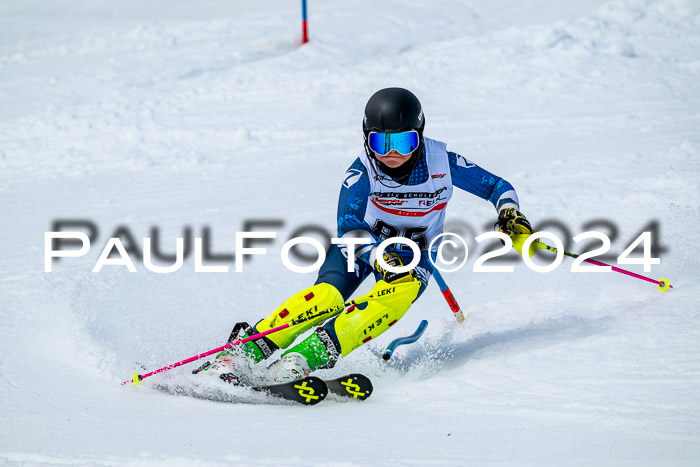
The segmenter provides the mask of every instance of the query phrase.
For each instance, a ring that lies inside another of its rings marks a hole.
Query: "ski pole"
[[[153,375],[170,370],[191,362],[222,351],[249,341],[258,339],[265,336],[316,318],[323,315],[336,312],[340,306],[333,308],[329,308],[318,313],[311,315],[299,318],[290,322],[257,334],[228,343],[227,344],[169,365],[151,372],[141,375],[135,372],[133,379],[122,382],[122,385],[134,382],[139,385],[142,380]],[[371,292],[343,304],[342,309],[365,302],[373,298]]]
[[[316,314],[300,318],[279,326],[257,334],[228,343],[224,345],[208,351],[169,365],[151,372],[141,375],[136,372],[131,380],[123,381],[122,385],[134,382],[139,385],[142,380],[153,375],[164,372],[224,350],[244,343],[249,341],[258,339],[265,336],[302,323],[311,320],[328,313],[335,312],[338,308],[330,308]]]
[[[670,288],[673,288],[668,279],[663,278],[656,280],[647,277],[618,267],[590,259],[584,259],[583,261],[599,266],[609,266],[613,271],[639,279],[656,284],[661,291],[666,291]],[[539,241],[532,242],[537,243],[539,248],[557,253],[557,249]],[[579,255],[570,252],[564,251],[564,255],[574,258],[579,258]]]
[[[401,337],[394,340],[388,345],[383,354],[383,360],[389,360],[394,352],[395,348],[401,345],[410,344],[415,342],[421,337],[428,325],[428,320],[422,320],[417,329],[412,335],[405,337]]]
[[[448,304],[456,319],[458,323],[464,322],[465,318],[461,310],[459,305],[451,291],[442,277],[439,271],[435,265],[433,265],[433,276],[441,291],[443,296]]]

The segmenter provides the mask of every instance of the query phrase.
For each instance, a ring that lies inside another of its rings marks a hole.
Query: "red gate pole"
[[[306,0],[302,0],[302,44],[304,44],[308,42],[308,38],[307,17],[307,4]]]

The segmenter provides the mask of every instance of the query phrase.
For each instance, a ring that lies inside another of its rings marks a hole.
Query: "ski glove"
[[[503,232],[509,235],[518,234],[524,234],[528,235],[534,233],[534,231],[530,223],[527,219],[521,212],[514,208],[508,208],[501,211],[499,214],[497,223],[498,231]]]
[[[388,283],[394,283],[411,282],[416,278],[413,270],[399,273],[389,271],[382,268],[376,260],[373,267],[381,276],[384,281]],[[384,252],[383,257],[385,262],[392,267],[402,267],[404,265],[400,257],[395,252]]]

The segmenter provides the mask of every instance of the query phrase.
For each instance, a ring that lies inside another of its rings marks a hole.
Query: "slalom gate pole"
[[[308,42],[307,14],[307,0],[301,0],[302,8],[302,44],[304,44]]]
[[[415,332],[411,335],[406,337],[401,337],[394,340],[388,345],[383,354],[383,360],[389,360],[394,352],[395,348],[401,345],[410,344],[415,342],[421,337],[428,325],[428,320],[422,320]]]
[[[254,335],[228,343],[227,344],[169,365],[151,372],[141,375],[136,372],[133,379],[122,382],[122,385],[134,382],[139,385],[142,380],[153,375],[164,372],[224,350],[244,343],[249,341],[258,339],[265,336],[316,318],[319,316],[336,311],[329,308],[316,314],[300,318],[296,320]]]
[[[668,279],[663,278],[656,280],[647,277],[621,268],[597,261],[589,259],[584,259],[585,262],[599,266],[607,266],[611,267],[612,271],[627,275],[645,281],[656,284],[662,292],[674,287],[669,283]],[[539,241],[534,241],[540,249],[544,249],[557,253],[557,249]],[[573,258],[579,258],[579,255],[570,252],[564,251],[564,255]]]
[[[433,264],[433,276],[441,291],[443,296],[448,304],[456,319],[458,323],[464,322],[465,318],[461,310],[459,305],[451,291],[442,277],[437,267]],[[435,259],[433,257],[433,262]]]

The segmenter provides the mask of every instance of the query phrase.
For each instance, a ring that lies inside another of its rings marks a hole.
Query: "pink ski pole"
[[[137,371],[131,380],[124,381],[122,385],[134,382],[139,385],[142,380],[153,375],[167,371],[191,362],[224,350],[262,337],[302,323],[322,315],[337,311],[335,308],[329,308],[317,314],[303,317],[293,321],[257,334],[238,340],[186,359],[142,375],[139,375]]]
[[[668,279],[663,278],[656,280],[647,277],[621,268],[597,261],[589,259],[584,259],[583,261],[599,266],[610,266],[613,271],[620,273],[639,279],[656,284],[662,292],[674,287],[670,284]],[[557,249],[548,245],[538,241],[540,248],[557,253]],[[570,252],[564,251],[564,255],[574,258],[581,256]]]

